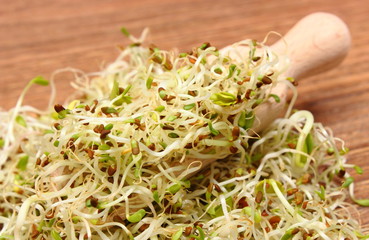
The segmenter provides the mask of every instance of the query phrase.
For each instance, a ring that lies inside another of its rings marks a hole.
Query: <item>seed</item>
[[[238,208],[242,208],[241,209],[248,206],[248,203],[246,199],[248,199],[246,197],[242,197],[238,202]]]
[[[245,94],[245,97],[246,99],[250,99],[250,94],[251,96],[252,89],[248,89]]]
[[[304,201],[302,204],[301,208],[304,209],[308,208],[307,207],[308,201]]]
[[[291,232],[292,236],[293,235],[297,234],[300,230],[299,228],[294,228]]]
[[[195,142],[191,143],[187,143],[185,146],[186,149],[190,149],[197,146],[198,144],[198,142]]]
[[[222,191],[219,185],[215,184],[214,185],[214,189],[218,192],[222,192]]]
[[[207,192],[210,192],[211,193],[213,189],[213,185],[215,185],[213,183],[209,183],[207,190]]]
[[[257,88],[260,88],[263,84],[263,82],[257,82],[256,85]]]
[[[46,159],[46,160],[42,162],[41,167],[45,167],[46,166],[50,163],[48,159]]]
[[[49,219],[53,218],[54,216],[54,211],[53,210],[49,210],[45,215],[46,218]]]
[[[269,219],[269,223],[273,226],[272,227],[275,229],[281,220],[281,217],[279,216],[273,216]]]
[[[255,198],[255,202],[257,203],[261,203],[263,197],[263,193],[260,191],[258,192],[257,193]]]
[[[265,216],[263,217],[269,216],[268,212],[264,209],[261,214],[261,216]]]
[[[200,47],[200,49],[204,50],[210,47],[211,46],[209,42],[207,42],[203,43]]]
[[[113,216],[113,220],[114,222],[125,223],[124,219],[118,215],[114,215],[116,216]]]
[[[341,169],[337,174],[337,175],[339,178],[343,178],[346,172],[344,169]]]
[[[294,143],[288,143],[287,146],[292,149],[295,149],[296,148],[296,144]]]
[[[61,127],[60,123],[54,123],[54,128],[58,130],[62,129],[61,128]]]
[[[265,84],[271,84],[272,82],[272,81],[268,76],[264,76],[261,81]]]
[[[104,125],[102,124],[98,125],[96,125],[93,130],[95,133],[101,133],[104,129]]]
[[[113,183],[114,183],[114,177],[108,177],[108,182]]]
[[[324,188],[325,190],[326,187],[326,183],[324,182],[318,182],[319,186],[325,187]]]
[[[304,184],[310,183],[311,181],[312,176],[308,173],[305,173],[302,177],[301,182]]]
[[[36,163],[36,165],[40,165],[41,163],[41,158],[37,158]]]
[[[297,191],[298,193],[298,189],[296,188],[291,188],[293,189],[288,189],[287,192],[287,196],[290,196],[296,193]]]
[[[189,226],[185,228],[184,233],[185,236],[189,236],[192,232],[192,227]]]
[[[164,67],[168,70],[172,70],[173,66],[173,65],[169,59],[166,59],[165,64],[164,62]]]
[[[142,232],[147,229],[150,225],[151,224],[143,224],[139,229],[140,232]]]
[[[111,131],[109,130],[103,129],[100,134],[100,139],[105,139],[107,136]]]
[[[252,58],[252,61],[256,62],[262,58],[260,56],[256,56]]]
[[[197,96],[197,91],[195,90],[190,90],[189,89],[188,94],[192,96]]]
[[[139,145],[136,140],[132,140],[131,143],[132,154],[134,155],[138,155],[140,152],[140,151]]]
[[[155,145],[156,144],[152,143],[148,145],[148,148],[153,151],[155,151]]]
[[[203,135],[199,135],[198,138],[200,141],[209,137],[209,135],[207,134],[201,134]]]
[[[238,148],[234,146],[230,146],[229,149],[232,154],[234,154],[238,152]]]
[[[196,58],[192,57],[193,56],[188,56],[188,59],[190,63],[195,64],[196,62]]]
[[[303,192],[299,192],[301,191],[297,192],[296,191],[295,196],[294,200],[295,198],[295,203],[298,205],[302,204],[304,199],[304,195]]]
[[[173,127],[169,125],[165,125],[167,124],[163,125],[162,129],[165,130],[174,130],[174,127]]]
[[[57,104],[54,106],[54,110],[58,113],[66,109],[62,106],[63,105]]]
[[[160,56],[156,55],[155,55],[151,58],[153,62],[160,64],[162,64],[162,58]]]
[[[110,176],[114,175],[117,170],[117,169],[116,165],[110,165],[108,169],[108,175]]]
[[[29,236],[33,239],[37,237],[40,233],[37,228],[36,224],[34,224],[32,225],[32,229],[31,236]],[[0,227],[1,230],[3,228],[1,227]]]
[[[94,155],[94,151],[88,148],[85,148],[84,150],[87,154],[90,159],[93,159]]]
[[[95,113],[96,108],[98,104],[98,100],[95,99],[93,102],[94,102],[94,106],[93,107],[90,111],[91,113]]]
[[[98,199],[93,197],[89,197],[91,198],[88,198],[87,202],[88,200],[88,202],[91,206],[96,208],[98,205]]]
[[[166,96],[165,99],[162,99],[168,102],[169,101],[176,98],[174,97],[176,96],[171,95],[170,96]]]
[[[233,141],[234,141],[239,137],[240,133],[240,128],[238,126],[234,126],[232,132]]]
[[[70,138],[66,145],[66,147],[70,149],[74,152],[75,150],[74,139],[71,138],[71,140]]]

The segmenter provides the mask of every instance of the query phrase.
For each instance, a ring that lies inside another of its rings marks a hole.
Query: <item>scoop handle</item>
[[[347,25],[338,17],[329,13],[319,12],[308,15],[295,24],[286,35],[272,46],[272,50],[278,54],[285,54],[290,58],[291,64],[284,75],[298,79],[314,75],[331,69],[339,64],[344,59],[347,54],[351,44],[351,37]]]
[[[277,54],[287,55],[290,60],[290,66],[283,75],[287,77],[292,77],[299,81],[302,78],[311,76],[331,69],[335,67],[344,59],[347,54],[351,44],[351,39],[349,31],[345,23],[339,18],[333,14],[318,12],[309,15],[300,20],[284,37],[272,46],[272,50]],[[288,99],[288,88],[286,84],[280,83],[272,89],[272,93],[277,95],[281,98],[279,103],[275,102],[272,98],[260,105],[255,110],[256,120],[250,133],[260,132],[268,126],[277,118],[282,116],[285,112]]]

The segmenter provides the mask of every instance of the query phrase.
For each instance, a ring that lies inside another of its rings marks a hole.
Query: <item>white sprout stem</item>
[[[311,112],[304,110],[294,113],[290,118],[290,120],[297,122],[302,118],[306,119],[305,120],[305,123],[298,138],[296,149],[302,152],[303,147],[307,136],[310,132],[313,126],[314,122],[314,117]],[[299,167],[304,166],[301,162],[301,154],[299,153],[295,153],[293,159],[294,164]]]

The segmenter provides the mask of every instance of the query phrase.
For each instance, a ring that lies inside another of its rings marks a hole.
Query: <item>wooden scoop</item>
[[[333,14],[319,12],[307,16],[302,19],[280,40],[273,45],[272,49],[275,53],[286,55],[290,58],[291,63],[288,69],[284,74],[284,76],[300,79],[320,73],[331,69],[339,64],[347,54],[351,44],[351,39],[349,31],[345,23],[339,18]],[[285,83],[280,83],[273,88],[271,93],[278,95],[281,101],[278,104],[273,98],[255,108],[256,120],[251,132],[258,132],[262,131],[285,112],[288,99],[288,87]],[[249,49],[246,47],[237,47],[229,46],[221,50],[232,57],[237,57],[236,51],[239,54],[249,54]],[[201,164],[200,169],[206,166],[217,159],[197,159],[189,158],[184,160],[183,164],[187,166],[196,162]]]

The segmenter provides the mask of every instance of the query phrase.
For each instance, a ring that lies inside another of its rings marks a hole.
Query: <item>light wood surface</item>
[[[346,22],[352,35],[352,46],[346,59],[334,70],[302,80],[298,85],[299,95],[296,108],[312,111],[316,119],[332,129],[337,137],[344,139],[351,151],[349,155],[349,162],[363,167],[364,175],[353,175],[356,180],[356,195],[361,198],[369,198],[369,33],[369,0],[344,1],[340,0],[303,0],[297,1],[281,0],[277,1],[269,0],[185,0],[176,1],[170,0],[145,0],[141,1],[113,0],[102,1],[96,0],[1,0],[0,14],[0,105],[7,110],[15,105],[17,98],[26,82],[38,75],[49,77],[54,70],[67,67],[77,68],[87,72],[99,70],[104,64],[113,60],[119,54],[115,46],[129,43],[120,32],[122,25],[138,36],[145,27],[149,27],[151,32],[148,40],[165,49],[178,48],[184,51],[207,41],[220,48],[239,40],[247,38],[262,40],[269,31],[276,31],[284,35],[299,19],[310,13],[321,11],[334,13]],[[38,107],[46,107],[49,88],[35,87],[26,99],[28,104]],[[58,78],[58,101],[62,102],[73,90],[69,84],[71,76],[61,74]],[[369,228],[369,208],[359,208],[363,226]]]

